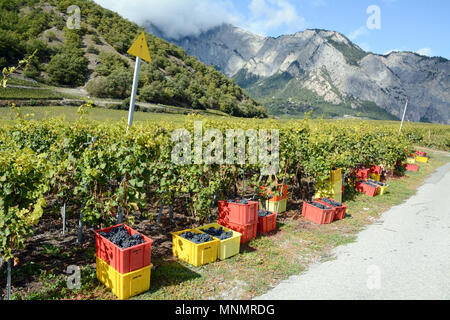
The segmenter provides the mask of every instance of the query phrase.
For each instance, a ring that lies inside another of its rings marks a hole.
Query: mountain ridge
[[[282,110],[291,109],[297,111],[292,114],[300,115],[309,110],[314,110],[319,114],[325,108],[331,110],[333,105],[342,110],[336,116],[364,114],[364,106],[368,106],[383,118],[400,119],[407,97],[410,101],[406,119],[413,121],[432,122],[448,124],[450,103],[450,61],[442,57],[428,57],[406,51],[381,54],[366,52],[339,32],[321,29],[311,29],[277,37],[262,37],[228,24],[223,24],[198,35],[179,39],[165,39],[180,46],[206,64],[215,66],[218,70],[231,77],[254,98],[263,103],[272,114],[290,116]],[[258,89],[268,85],[270,78],[286,72],[293,77],[283,86],[277,86],[263,91]],[[149,32],[160,32],[160,37],[165,38],[161,30],[157,31],[149,24],[144,24]],[[292,95],[287,97],[285,90],[288,86]]]

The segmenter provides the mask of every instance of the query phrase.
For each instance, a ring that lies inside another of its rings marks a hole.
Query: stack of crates
[[[151,269],[151,249],[153,240],[141,234],[144,239],[144,243],[124,249],[122,249],[100,234],[100,232],[108,233],[112,229],[123,225],[131,237],[138,232],[123,224],[113,226],[95,231],[96,237],[96,270],[98,280],[111,290],[121,300],[126,299],[144,292],[148,291],[150,287]]]
[[[265,204],[265,208],[269,211],[278,213],[282,213],[286,211],[287,209],[287,194],[288,186],[283,184],[279,184],[278,187],[278,196],[273,196],[266,200]],[[266,193],[266,195],[270,196],[273,194],[272,190],[268,187],[261,187],[261,190]]]
[[[221,200],[219,203],[219,215],[218,224],[235,231],[241,234],[240,243],[246,243],[250,240],[256,238],[258,221],[258,214],[259,204],[255,201],[245,201],[244,203],[238,202],[232,202]]]
[[[376,181],[381,181],[381,179],[382,167],[377,165],[372,165],[370,168],[370,173],[369,171],[370,178]]]
[[[358,180],[367,180],[369,179],[370,169],[364,168],[360,169],[357,169],[356,172],[356,176]]]
[[[342,187],[343,183],[342,174],[342,169],[339,169],[330,171],[330,177],[329,179],[315,185],[316,191],[315,198],[332,198],[338,201],[338,202],[342,202]]]

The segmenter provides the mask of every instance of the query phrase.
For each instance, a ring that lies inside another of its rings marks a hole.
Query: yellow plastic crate
[[[278,202],[270,201],[271,200],[266,200],[266,210],[269,211],[273,212],[277,212],[278,204]],[[284,199],[280,201],[279,206],[278,213],[282,213],[286,211],[287,209],[287,199]]]
[[[119,299],[123,300],[139,294],[148,291],[150,287],[151,271],[152,265],[145,267],[135,271],[124,274],[121,274],[106,262],[96,256],[96,271],[98,280],[111,290]]]
[[[317,193],[314,196],[315,199],[322,198],[328,198],[328,197],[333,199],[339,202],[342,202],[342,192],[337,194],[335,193],[315,192]]]
[[[415,164],[416,160],[415,158],[409,157],[408,157],[406,161],[407,164]]]
[[[427,157],[419,156],[415,156],[415,160],[416,162],[427,163],[429,158]]]
[[[338,181],[342,182],[342,169],[338,169],[336,170],[331,170],[330,176],[331,182],[332,183],[338,182]]]
[[[316,193],[314,197],[317,199],[318,198],[330,197],[340,202],[342,202],[342,180],[331,183],[325,183],[318,185],[316,185]]]
[[[240,241],[242,234],[233,230],[227,228],[223,226],[216,223],[212,223],[200,227],[194,230],[202,231],[203,229],[207,229],[211,227],[218,228],[222,227],[226,232],[232,231],[233,233],[232,237],[224,240],[220,240],[215,237],[212,237],[220,241],[220,245],[218,247],[218,257],[220,260],[224,260],[233,256],[239,253],[240,249]]]
[[[174,232],[172,233],[173,249],[173,255],[179,258],[184,261],[189,263],[195,266],[200,266],[206,264],[211,263],[216,261],[218,256],[218,248],[220,244],[220,241],[216,239],[205,243],[200,244],[196,244],[180,236],[180,234],[184,233],[189,231],[195,233],[203,233],[197,230],[193,229],[188,229],[182,231]]]
[[[380,196],[384,195],[388,187],[389,186],[380,186],[379,190],[379,194]]]
[[[379,174],[370,173],[370,177],[374,180],[376,181],[380,181],[381,179],[381,175]]]

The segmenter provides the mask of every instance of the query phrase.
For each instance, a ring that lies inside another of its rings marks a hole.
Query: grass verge
[[[71,99],[75,99],[79,98],[78,96],[57,92],[53,90],[44,88],[24,88],[9,87],[5,88],[0,88],[0,99],[7,99],[5,100],[13,99],[20,100],[39,99],[43,100],[50,99],[62,99],[66,98]]]

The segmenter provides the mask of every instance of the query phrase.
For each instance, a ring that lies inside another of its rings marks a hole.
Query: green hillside
[[[91,97],[123,99],[129,97],[134,64],[134,58],[125,53],[144,28],[123,18],[116,13],[103,8],[90,0],[1,0],[0,5],[1,14],[0,23],[0,68],[17,64],[17,61],[29,55],[37,49],[37,54],[30,65],[24,71],[24,75],[43,83],[55,86],[85,87]],[[218,110],[234,116],[249,117],[267,117],[266,110],[250,97],[232,80],[227,78],[212,67],[208,67],[179,47],[147,33],[146,35],[152,59],[152,64],[144,62],[141,68],[138,93],[138,101],[147,102],[204,110],[209,109]],[[81,8],[81,28],[72,30],[66,27],[67,8],[73,4]]]

